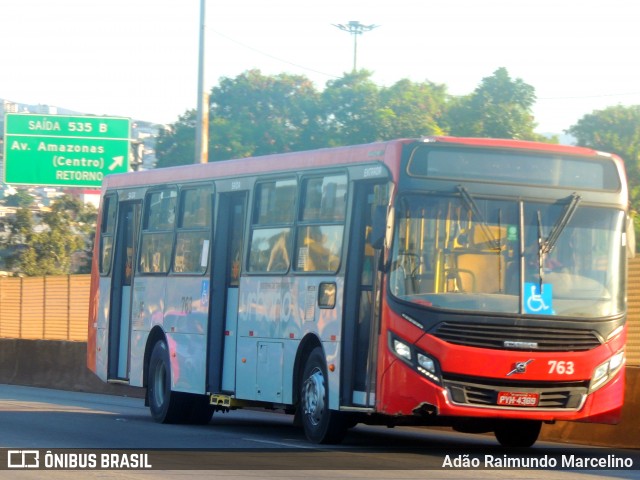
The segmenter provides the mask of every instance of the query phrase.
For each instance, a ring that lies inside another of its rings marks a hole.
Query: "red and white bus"
[[[396,425],[440,425],[467,432],[494,432],[498,441],[505,446],[529,446],[536,442],[542,423],[563,420],[617,423],[623,402],[626,327],[626,258],[634,249],[624,165],[618,157],[584,148],[507,140],[431,137],[177,167],[109,176],[104,179],[93,266],[87,366],[105,381],[146,388],[146,401],[156,422],[208,423],[214,411],[256,406],[283,409],[301,423],[310,442],[340,442],[348,428],[358,423]]]

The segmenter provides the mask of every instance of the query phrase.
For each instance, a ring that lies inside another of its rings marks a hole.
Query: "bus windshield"
[[[392,295],[401,300],[428,307],[453,310],[522,315],[545,315],[598,318],[622,313],[624,306],[624,294],[619,279],[624,273],[624,256],[622,236],[624,213],[620,210],[582,205],[576,195],[554,203],[513,199],[474,198],[461,186],[456,195],[405,195],[397,201],[396,227],[390,266],[389,284]]]

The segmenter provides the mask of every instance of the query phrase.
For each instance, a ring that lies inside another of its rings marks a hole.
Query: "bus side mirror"
[[[383,248],[387,229],[387,210],[385,206],[376,206],[373,216],[372,228],[370,242],[374,249],[379,250]]]

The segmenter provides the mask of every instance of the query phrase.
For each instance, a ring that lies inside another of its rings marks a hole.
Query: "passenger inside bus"
[[[284,271],[288,270],[290,263],[290,258],[288,248],[288,242],[289,232],[288,229],[283,231],[279,234],[272,247],[267,267],[267,271]]]

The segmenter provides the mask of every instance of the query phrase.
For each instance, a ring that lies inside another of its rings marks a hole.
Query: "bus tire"
[[[526,448],[530,447],[537,441],[541,428],[542,422],[530,420],[504,420],[497,423],[494,431],[496,438],[503,447],[512,448]]]
[[[347,426],[344,417],[338,412],[329,409],[328,396],[327,368],[322,348],[316,347],[308,357],[304,368],[301,385],[300,404],[302,425],[307,439],[312,442],[321,444],[340,443],[346,434]]]
[[[171,369],[168,348],[165,341],[161,340],[155,344],[150,357],[148,372],[148,397],[151,415],[156,422],[161,423],[179,423],[185,420],[186,414],[183,403],[183,396],[178,392],[171,391]]]
[[[186,418],[186,422],[193,425],[207,425],[211,420],[215,409],[210,405],[208,396],[203,395],[191,394],[188,395],[189,403],[188,417]]]

